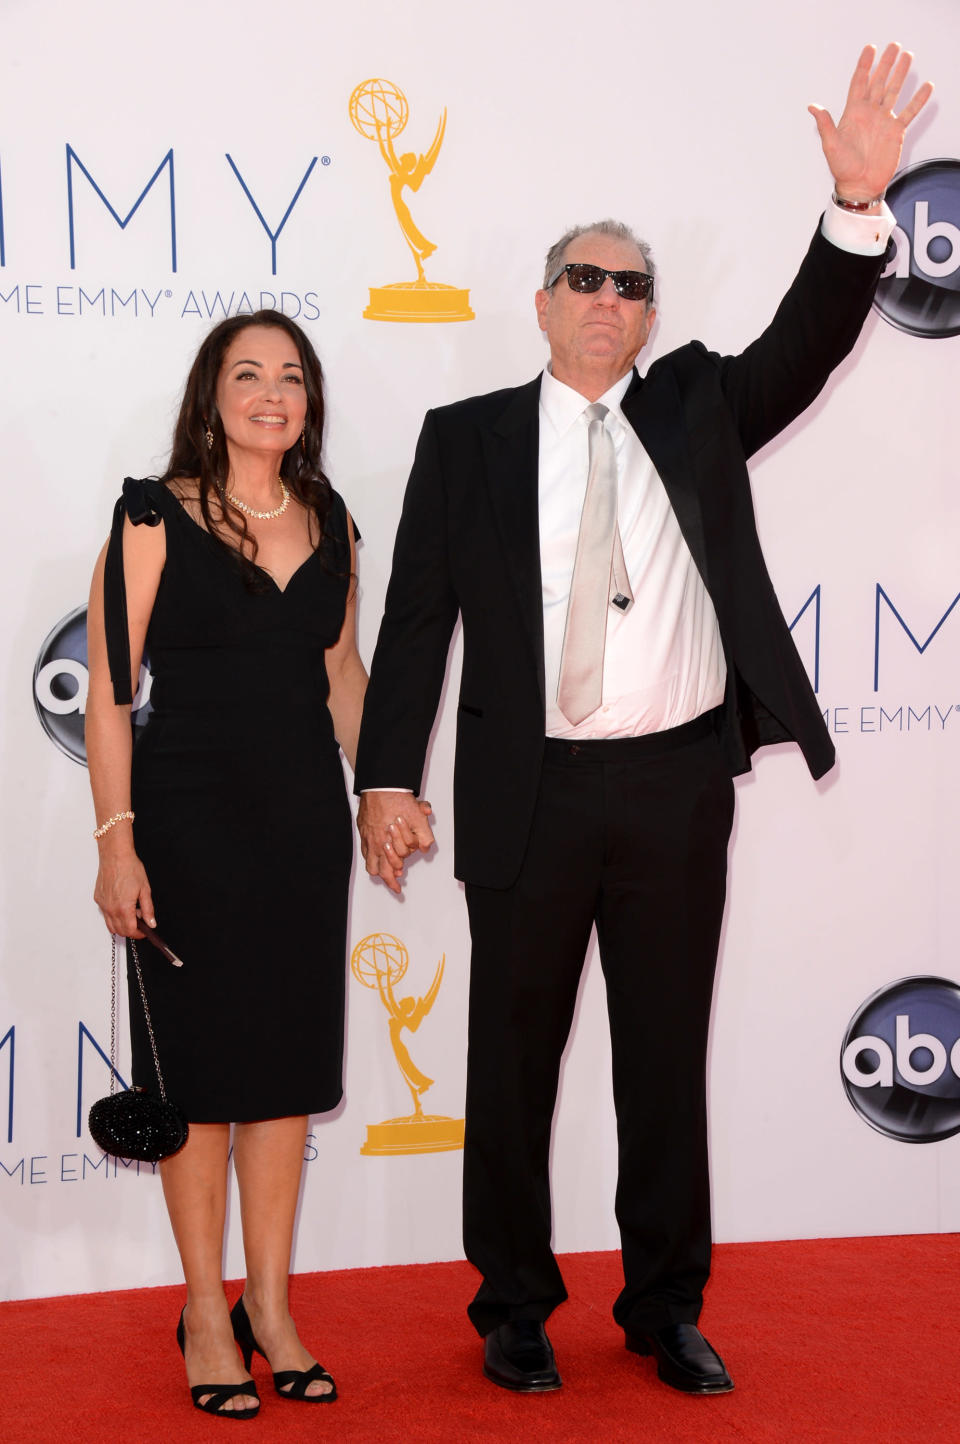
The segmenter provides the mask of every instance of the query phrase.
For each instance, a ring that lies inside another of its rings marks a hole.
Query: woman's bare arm
[[[326,651],[325,657],[330,690],[328,705],[333,719],[335,735],[351,767],[355,767],[357,742],[364,698],[368,677],[357,649],[356,636],[356,554],[352,520],[348,515],[347,524],[350,541],[350,573],[349,590],[343,623],[338,641]]]
[[[86,750],[97,826],[118,814],[130,810],[132,745],[131,706],[115,704],[108,663],[104,619],[104,589],[105,545],[97,561],[92,582],[87,616],[89,685],[85,721]],[[137,908],[153,926],[154,912],[148,879],[134,847],[131,822],[121,820],[98,839],[99,865],[94,895],[109,930],[124,936],[143,937],[137,925]],[[126,588],[131,670],[131,693],[135,695],[147,629],[165,560],[164,525],[136,527],[124,520],[123,557]]]

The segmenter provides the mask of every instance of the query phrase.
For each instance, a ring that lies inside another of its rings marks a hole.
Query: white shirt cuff
[[[377,788],[365,789],[361,790],[361,796],[368,792],[376,791],[383,792],[388,792],[413,796],[412,789],[393,787],[379,787]]]
[[[848,211],[837,205],[830,199],[823,217],[821,231],[825,238],[840,249],[863,256],[881,256],[884,252],[897,219],[885,202],[878,214],[866,215]]]

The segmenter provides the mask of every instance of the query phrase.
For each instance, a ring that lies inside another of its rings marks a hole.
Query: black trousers
[[[510,890],[466,886],[472,941],[464,1181],[464,1241],[467,1256],[484,1277],[468,1314],[481,1335],[511,1318],[545,1318],[567,1296],[551,1245],[549,1147],[562,1053],[568,1037],[590,931],[595,924],[608,1002],[618,1140],[617,1218],[621,1235],[624,1282],[613,1316],[628,1332],[697,1320],[709,1271],[711,1243],[705,1084],[707,1034],[726,883],[726,854],[733,814],[733,786],[711,713],[675,729],[638,738],[573,744],[548,739],[532,833],[521,873]]]

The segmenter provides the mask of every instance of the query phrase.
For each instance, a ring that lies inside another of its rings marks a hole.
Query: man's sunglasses
[[[591,263],[568,263],[560,269],[545,288],[550,290],[565,273],[570,289],[578,293],[594,293],[601,289],[606,278],[610,277],[619,296],[636,301],[653,299],[654,277],[648,273],[635,270],[608,270]]]

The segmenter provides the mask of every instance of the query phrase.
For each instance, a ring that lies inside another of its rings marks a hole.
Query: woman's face
[[[296,343],[281,329],[263,326],[250,326],[237,333],[225,352],[217,384],[216,401],[230,452],[274,453],[278,459],[299,440],[306,419],[307,405],[302,366]]]

